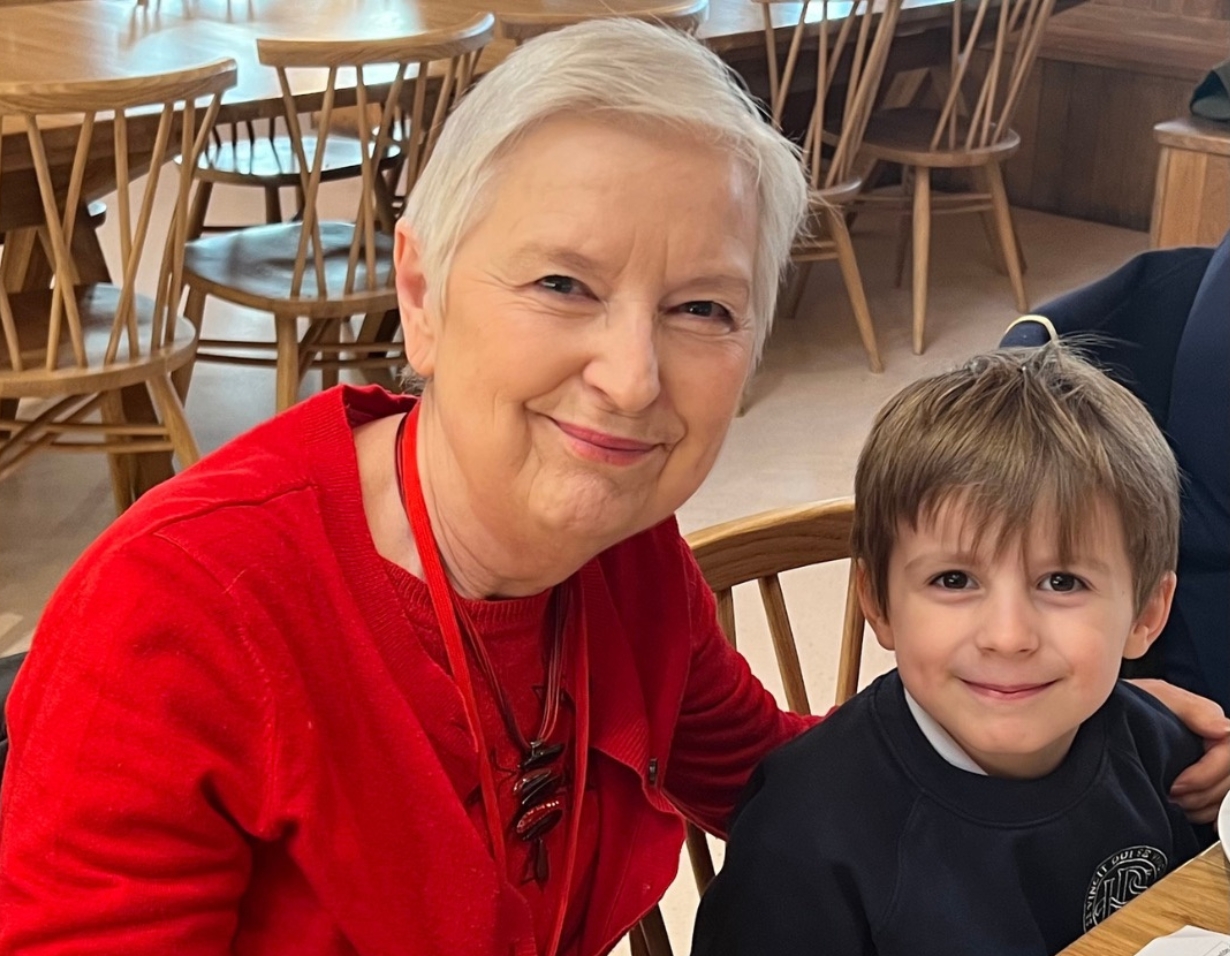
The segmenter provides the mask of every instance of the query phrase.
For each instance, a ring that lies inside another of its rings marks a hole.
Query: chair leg
[[[278,187],[269,186],[264,189],[266,223],[271,224],[282,223],[282,213],[279,190]]]
[[[1024,314],[1030,309],[1024,286],[1020,259],[1011,214],[1009,202],[998,162],[987,165],[987,173],[991,188],[992,200],[996,223],[1010,280],[1012,284],[1018,311]]]
[[[908,206],[903,207],[898,219],[895,253],[895,288],[903,288],[905,267],[910,244],[911,216]],[[904,201],[911,202],[913,193],[910,167],[906,166],[902,168],[902,190]]]
[[[297,338],[297,319],[292,316],[275,316],[276,336],[276,411],[286,410],[296,403],[300,378],[300,344]]]
[[[635,942],[639,930],[643,951],[649,956],[672,956],[673,951],[661,911],[660,906],[656,906],[643,917],[634,931],[632,939]]]
[[[811,260],[793,263],[793,272],[788,283],[784,300],[778,311],[778,316],[793,320],[797,312],[803,296],[812,265]]]
[[[329,320],[320,338],[322,343],[339,344],[341,340],[341,327],[343,320]],[[339,369],[335,367],[321,367],[322,390],[328,389],[337,385],[339,381]],[[326,353],[320,357],[324,362],[335,361],[341,360],[341,353]]]
[[[134,485],[133,456],[123,453],[108,452],[107,457],[112,491],[117,513],[121,514],[135,502],[137,495]],[[121,393],[112,390],[101,396],[100,412],[102,420],[105,424],[120,424],[126,421]]]
[[[160,419],[167,432],[175,453],[179,459],[180,468],[185,469],[196,463],[201,458],[199,448],[191,432],[181,401],[169,377],[156,377],[149,380],[148,384],[151,396]]]
[[[184,311],[184,316],[194,327],[199,335],[202,329],[203,315],[206,299],[206,295],[203,291],[190,287]],[[197,359],[194,355],[193,360],[171,374],[171,381],[181,403],[186,401]]]
[[[979,214],[987,240],[988,244],[991,249],[996,271],[1002,275],[1008,275],[1007,264],[996,221],[994,211],[989,209],[983,209]],[[981,190],[991,196],[992,190],[988,173],[985,167],[980,167],[974,170],[976,180]]]
[[[395,308],[382,313],[370,313],[365,315],[355,340],[357,345],[368,343],[376,343],[387,344],[392,342],[400,324],[400,312]],[[379,384],[388,389],[394,389],[396,381],[391,367],[362,367],[359,373],[368,384]],[[355,354],[362,358],[373,358],[379,355],[387,355],[394,351],[391,347],[387,350],[359,351]],[[404,363],[404,349],[398,349],[398,353]]]
[[[830,207],[825,210],[830,236],[834,241],[838,261],[863,345],[873,372],[881,372],[883,368],[861,277],[851,240],[846,225],[842,209]]]
[[[189,240],[199,238],[204,232],[207,213],[212,194],[213,183],[202,179],[198,184],[193,200],[189,216],[187,236]]]
[[[697,826],[689,822],[685,824],[685,838],[694,878],[700,893],[704,892],[715,876],[715,870],[708,844],[706,834]]]
[[[927,290],[929,262],[930,222],[930,169],[920,166],[914,172],[913,223],[913,265],[912,288],[913,314],[913,349],[916,355],[924,352],[924,332],[926,316]]]
[[[17,414],[19,403],[18,399],[0,399],[0,420],[14,420]],[[0,427],[0,441],[6,439],[9,433],[6,429]]]

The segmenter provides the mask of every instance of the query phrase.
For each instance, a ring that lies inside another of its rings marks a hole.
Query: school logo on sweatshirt
[[[1103,861],[1096,870],[1086,893],[1083,911],[1084,932],[1087,932],[1112,913],[1144,891],[1167,872],[1168,860],[1165,854],[1153,847],[1139,845],[1123,849]]]

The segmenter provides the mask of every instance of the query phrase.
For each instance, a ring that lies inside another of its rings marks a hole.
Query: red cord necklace
[[[519,838],[531,844],[530,861],[534,878],[541,884],[549,877],[544,837],[564,817],[563,772],[552,766],[563,754],[564,744],[549,742],[557,722],[562,693],[565,649],[573,650],[575,658],[574,704],[576,713],[572,786],[563,875],[557,914],[546,956],[555,956],[559,946],[575,868],[580,817],[588,766],[589,714],[588,638],[583,601],[569,601],[569,595],[580,593],[579,582],[574,579],[557,586],[551,596],[553,624],[542,715],[536,736],[527,740],[517,724],[484,645],[448,582],[430,524],[416,459],[419,403],[398,424],[395,461],[402,501],[410,523],[434,609],[442,631],[449,668],[461,694],[468,726],[477,748],[481,793],[493,855],[502,873],[508,873],[504,828],[500,820],[493,769],[482,728],[467,655],[467,647],[495,698],[509,737],[521,751],[520,777],[513,789],[520,804],[511,828]],[[567,624],[575,603],[576,625],[569,640]],[[593,574],[591,564],[581,570],[582,577]]]

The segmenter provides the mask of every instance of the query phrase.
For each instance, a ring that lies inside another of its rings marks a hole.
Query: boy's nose
[[[1039,641],[1035,610],[1028,596],[1009,589],[991,595],[984,604],[985,611],[978,630],[977,644],[981,650],[1007,655],[1030,653],[1038,648]]]

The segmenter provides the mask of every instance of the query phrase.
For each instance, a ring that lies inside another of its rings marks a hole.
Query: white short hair
[[[489,73],[468,92],[448,120],[429,161],[409,195],[405,214],[420,244],[423,266],[430,293],[440,309],[454,253],[476,216],[498,159],[535,125],[557,115],[576,114],[638,120],[683,127],[729,150],[756,178],[758,201],[758,243],[751,294],[757,360],[771,325],[781,274],[788,263],[792,243],[807,214],[807,187],[795,147],[771,127],[732,71],[699,41],[677,31],[624,18],[603,18],[560,29],[529,41]]]

